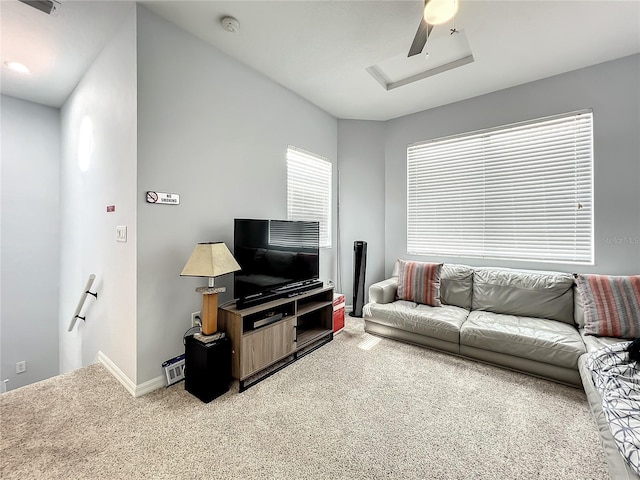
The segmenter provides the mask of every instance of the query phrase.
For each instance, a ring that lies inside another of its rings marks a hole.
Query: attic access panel
[[[388,91],[473,62],[474,58],[464,30],[457,30],[453,34],[447,29],[441,28],[433,31],[429,38],[422,54],[409,57],[402,53],[366,68],[367,72]]]

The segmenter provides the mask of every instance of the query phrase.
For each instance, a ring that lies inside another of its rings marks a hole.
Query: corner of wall
[[[105,354],[101,351],[98,351],[97,360],[116,378],[133,397],[139,397],[165,386],[165,377],[159,376],[141,384],[137,385]]]

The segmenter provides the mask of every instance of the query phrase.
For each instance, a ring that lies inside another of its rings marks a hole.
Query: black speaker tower
[[[353,286],[353,307],[349,315],[353,317],[362,317],[362,310],[364,305],[365,287],[366,258],[367,254],[367,242],[363,241],[354,241],[354,263]]]

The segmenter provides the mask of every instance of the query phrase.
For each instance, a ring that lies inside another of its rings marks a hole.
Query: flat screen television
[[[234,219],[234,256],[242,269],[234,273],[234,295],[238,301],[239,306],[263,299],[268,300],[282,293],[293,291],[318,282],[319,274],[319,222],[306,221],[266,220],[256,219]]]

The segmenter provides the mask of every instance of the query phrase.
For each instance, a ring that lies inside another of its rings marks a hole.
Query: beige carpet
[[[102,366],[94,365],[1,395],[1,479],[439,479],[607,479],[605,464],[583,391],[387,339],[367,351],[358,347],[364,335],[361,322],[350,318],[348,328],[336,336],[335,340],[239,395],[236,383],[230,392],[206,405],[186,392],[182,383],[134,400]]]

